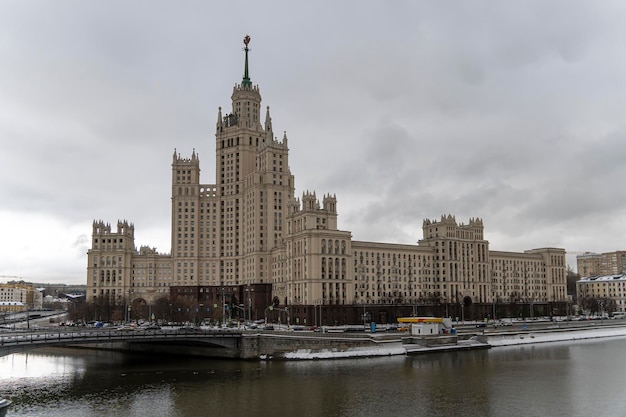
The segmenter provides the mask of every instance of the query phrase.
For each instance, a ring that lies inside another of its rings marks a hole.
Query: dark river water
[[[161,357],[88,350],[40,350],[0,358],[0,394],[14,402],[6,416],[135,416],[168,417],[217,416],[231,417],[248,416],[377,416],[626,416],[626,337],[583,341],[494,348],[487,350],[364,359],[286,362],[257,362]]]

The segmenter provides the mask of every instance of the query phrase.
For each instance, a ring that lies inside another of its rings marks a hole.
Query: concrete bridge
[[[375,336],[367,334],[323,334],[310,332],[239,330],[224,329],[220,330],[204,330],[193,328],[187,328],[168,330],[133,330],[101,329],[70,328],[66,329],[55,329],[7,332],[0,334],[0,356],[46,347],[57,347],[92,348],[160,354],[184,355],[239,359],[279,358],[290,352],[305,350],[316,351],[332,350],[375,349],[392,345],[401,345],[403,341],[397,336],[388,337],[381,335]]]
[[[179,354],[192,354],[200,348],[205,351],[203,356],[232,357],[237,357],[241,346],[242,332],[229,330],[221,331],[207,331],[191,329],[159,330],[147,330],[135,329],[131,330],[101,329],[67,328],[63,329],[6,332],[0,335],[0,356],[45,347],[86,347],[136,351],[161,351],[165,353],[178,351]]]

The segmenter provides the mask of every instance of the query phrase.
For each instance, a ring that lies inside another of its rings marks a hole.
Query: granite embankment
[[[475,349],[484,349],[515,345],[571,341],[600,338],[626,336],[626,325],[602,325],[604,326],[570,327],[555,327],[532,330],[516,330],[468,332],[453,336],[438,336],[426,338],[416,338],[408,335],[396,334],[332,335],[322,338],[317,335],[308,336],[303,334],[279,335],[263,335],[264,352],[257,356],[261,359],[287,359],[294,360],[317,359],[348,358],[431,353]]]
[[[477,339],[488,344],[492,347],[516,345],[540,343],[570,341],[599,338],[612,337],[621,337],[626,336],[626,325],[604,325],[595,327],[559,327],[530,331],[493,333],[484,335],[477,336]]]

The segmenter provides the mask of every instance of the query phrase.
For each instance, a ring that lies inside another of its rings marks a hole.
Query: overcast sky
[[[201,183],[215,184],[215,125],[218,107],[230,112],[232,87],[243,77],[243,36],[250,34],[250,77],[260,88],[264,107],[270,105],[275,135],[287,132],[297,197],[307,190],[337,195],[340,229],[351,231],[355,240],[413,244],[422,238],[422,221],[452,214],[462,224],[474,217],[482,218],[491,250],[520,251],[541,247],[564,247],[570,254],[567,259],[575,269],[575,252],[626,250],[626,188],[622,182],[626,173],[626,3],[577,1],[317,1],[313,2],[231,1],[3,1],[0,11],[0,283],[19,276],[27,281],[84,284],[93,222],[101,219],[115,226],[119,218],[135,223],[135,246],[148,245],[164,253],[170,252],[171,161],[174,150],[189,158],[194,148],[201,158]]]

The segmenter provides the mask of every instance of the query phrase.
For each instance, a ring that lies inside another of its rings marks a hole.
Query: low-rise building
[[[613,303],[614,311],[622,312],[626,312],[626,274],[617,274],[613,275],[594,276],[582,278],[576,282],[577,298],[581,304],[588,300],[594,300],[599,303],[607,303],[608,300]],[[600,311],[609,306],[604,306],[598,305],[596,311]]]
[[[8,313],[19,312],[28,310],[28,306],[25,304],[21,302],[9,301],[0,301],[0,312],[4,313]]]
[[[26,309],[39,309],[42,305],[42,294],[32,285],[22,282],[17,283],[15,282],[10,282],[8,283],[0,284],[0,302],[15,303],[20,303],[24,305]]]

